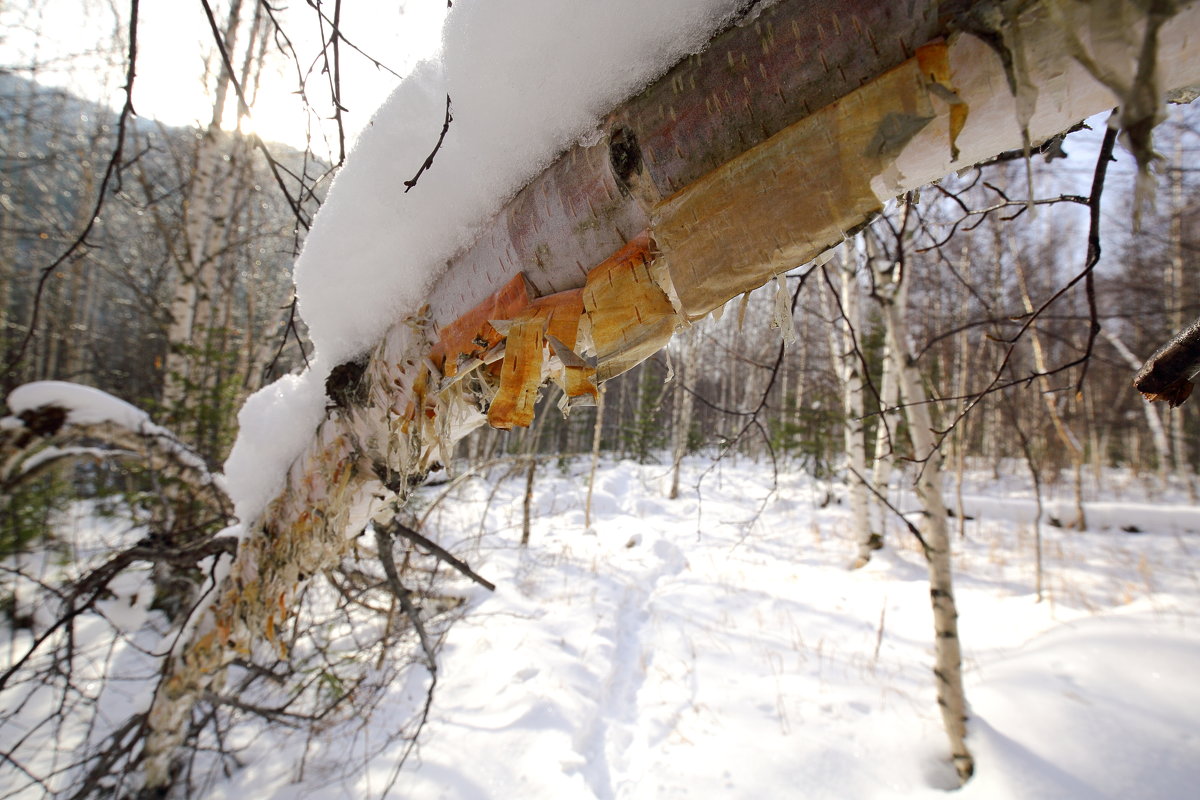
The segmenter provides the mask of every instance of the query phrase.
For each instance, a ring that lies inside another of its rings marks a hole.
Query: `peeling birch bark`
[[[570,149],[510,201],[472,246],[451,261],[420,312],[398,321],[368,356],[364,403],[330,409],[307,451],[292,465],[281,493],[258,520],[246,520],[247,537],[170,660],[151,707],[145,765],[147,787],[168,785],[173,751],[181,743],[192,706],[234,656],[268,640],[290,611],[307,575],[337,562],[353,537],[372,517],[387,518],[410,484],[447,454],[452,443],[488,419],[510,360],[497,329],[469,348],[445,332],[516,279],[527,287],[527,300],[583,289],[574,361],[537,350],[539,335],[552,348],[551,336],[529,317],[506,330],[539,367],[512,362],[510,386],[520,389],[507,422],[524,422],[522,392],[558,365],[567,384],[594,368],[601,382],[636,364],[664,344],[678,326],[814,257],[871,218],[888,199],[1006,150],[1051,137],[1085,117],[1114,106],[1118,98],[1071,54],[1103,52],[1117,71],[1133,67],[1140,42],[1125,46],[1103,11],[1123,5],[1118,1],[1035,0],[1024,3],[847,0],[835,3],[781,0],[715,37],[704,52],[688,58],[605,118],[605,141]],[[1200,10],[1183,3],[1157,36],[1158,85],[1166,91],[1200,81]],[[502,318],[483,313],[483,323],[515,320],[527,306],[516,296]],[[1012,81],[1013,52],[1019,56],[1021,82]]]

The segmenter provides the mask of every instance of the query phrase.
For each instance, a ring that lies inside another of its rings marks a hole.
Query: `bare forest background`
[[[926,189],[906,213],[887,214],[828,264],[791,273],[686,332],[657,356],[607,384],[599,448],[643,463],[707,449],[794,461],[825,477],[842,471],[847,423],[862,425],[872,458],[893,454],[889,418],[898,412],[882,393],[885,334],[878,301],[885,294],[866,262],[903,260],[912,355],[955,458],[979,458],[998,471],[1005,459],[1030,457],[1050,482],[1085,465],[1096,482],[1104,466],[1121,466],[1189,484],[1200,452],[1200,425],[1189,408],[1148,407],[1130,385],[1136,366],[1194,317],[1200,305],[1194,274],[1200,218],[1195,162],[1200,136],[1193,108],[1173,105],[1171,119],[1158,129],[1157,200],[1135,225],[1130,158],[1110,175],[1103,216],[1104,258],[1095,269],[1094,300],[1101,335],[1091,342],[1089,296],[1080,277],[1086,256],[1086,193],[1100,136],[1082,129],[1032,157],[1036,205],[1027,205],[1026,163],[1015,154]],[[59,379],[95,386],[150,411],[219,469],[236,433],[236,412],[245,397],[278,376],[303,367],[308,346],[291,300],[290,267],[306,233],[293,208],[300,197],[309,220],[333,170],[318,156],[275,144],[268,164],[248,136],[220,128],[180,129],[137,118],[128,127],[122,162],[86,238],[71,249],[94,209],[117,131],[117,114],[102,105],[38,83],[11,69],[0,75],[0,345],[7,357],[4,392],[29,381]],[[459,447],[470,464],[517,453],[562,458],[592,452],[596,410],[579,409],[567,417],[541,408],[531,431],[484,431]],[[778,292],[785,291],[797,337],[785,346],[779,331]],[[862,410],[846,410],[847,382],[863,375]],[[287,194],[275,179],[281,170],[296,188]]]

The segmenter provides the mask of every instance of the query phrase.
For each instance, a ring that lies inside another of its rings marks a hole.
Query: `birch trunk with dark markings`
[[[442,460],[454,441],[486,422],[500,428],[527,424],[538,384],[548,377],[561,384],[568,403],[593,401],[598,383],[637,364],[665,344],[677,327],[815,257],[876,214],[889,199],[1005,150],[1046,139],[1123,99],[1087,71],[1088,48],[1129,86],[1143,88],[1132,78],[1142,44],[1128,35],[1129,4],[1114,0],[971,1],[782,0],[751,12],[603,119],[603,141],[569,149],[507,204],[471,247],[449,262],[422,309],[398,320],[371,352],[362,375],[361,400],[331,406],[307,450],[292,465],[281,493],[247,528],[237,554],[168,663],[149,714],[145,766],[148,790],[170,784],[172,754],[183,740],[194,703],[234,657],[249,651],[288,616],[307,576],[338,562],[368,520],[390,518],[398,501],[385,486],[402,487]],[[1189,2],[1158,35],[1156,91],[1200,82],[1200,12]],[[512,320],[503,336],[487,320]]]
[[[839,264],[841,313],[843,317],[836,329],[831,328],[831,344],[836,354],[839,378],[841,383],[844,415],[843,435],[847,468],[845,478],[851,514],[852,535],[857,545],[853,568],[861,568],[869,562],[873,552],[882,547],[882,536],[871,527],[867,478],[864,406],[865,383],[863,369],[864,362],[858,339],[862,334],[861,292],[857,277],[857,257],[851,253],[849,244],[843,248]]]
[[[875,258],[872,262],[875,273],[876,294],[883,316],[888,348],[906,420],[917,475],[915,491],[922,510],[921,530],[929,575],[930,595],[934,619],[935,667],[937,698],[945,730],[950,742],[952,760],[960,779],[964,782],[974,773],[974,759],[966,744],[967,707],[963,683],[961,645],[958,637],[957,610],[954,594],[950,539],[943,493],[943,455],[936,439],[930,401],[911,355],[906,317],[904,283],[907,278],[901,264],[889,264],[886,272]]]

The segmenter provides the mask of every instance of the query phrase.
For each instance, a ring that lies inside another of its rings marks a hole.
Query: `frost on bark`
[[[568,150],[508,203],[472,246],[450,262],[428,296],[428,306],[398,321],[370,352],[353,402],[333,403],[305,452],[292,464],[280,494],[246,529],[235,560],[220,569],[207,606],[195,614],[165,670],[150,712],[145,764],[146,785],[154,790],[171,783],[171,760],[197,699],[234,657],[277,644],[273,632],[289,617],[307,576],[336,562],[368,521],[389,518],[412,482],[445,457],[454,441],[485,422],[499,428],[529,424],[531,393],[547,378],[559,382],[568,404],[594,402],[598,382],[621,373],[662,347],[678,327],[824,252],[896,196],[1002,151],[1047,138],[1116,103],[1117,93],[1079,64],[1083,57],[1124,70],[1139,46],[1103,12],[1130,4],[1044,0],[1020,4],[918,1],[907,6],[866,0],[821,4],[786,0],[758,10],[604,118],[604,140]],[[944,508],[930,515],[929,554],[938,624],[939,688],[960,774],[969,774],[970,758],[962,744],[963,707]],[[1167,90],[1200,81],[1196,5],[1188,4],[1156,37],[1157,85]],[[935,469],[927,468],[917,492],[930,510],[941,502]],[[929,453],[929,421],[916,410],[910,424],[917,453]],[[897,369],[905,400],[920,390],[915,374]]]

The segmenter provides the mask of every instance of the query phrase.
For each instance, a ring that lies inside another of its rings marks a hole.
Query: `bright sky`
[[[117,107],[121,106],[129,3],[115,0],[122,18],[118,20],[109,4],[84,0],[21,0],[0,4],[0,67],[29,78],[29,67],[36,64],[35,79]],[[446,12],[446,0],[356,0],[342,3],[340,28],[347,42],[341,48],[341,87],[348,141],[354,138],[399,80],[355,51],[354,45],[398,74],[406,74],[419,59],[432,55],[440,48],[442,22]],[[139,8],[138,65],[133,101],[140,116],[178,125],[209,122],[213,104],[203,81],[206,61],[215,51],[201,0],[142,1]],[[283,58],[275,47],[252,112],[252,127],[266,139],[303,147],[308,121],[298,91],[300,83],[296,62]],[[274,4],[282,9],[278,16],[299,57],[300,69],[307,73],[307,93],[322,116],[331,116],[328,82],[321,73],[318,14],[303,0]],[[228,0],[212,0],[219,21],[223,21]],[[333,18],[335,3],[327,0],[320,5],[326,17]],[[254,0],[243,0],[243,16],[252,15]],[[318,134],[314,133],[314,150],[323,154]],[[333,126],[325,127],[330,142],[336,142]],[[229,114],[227,128],[236,123],[236,115]],[[113,47],[114,36],[120,36],[120,44]]]

